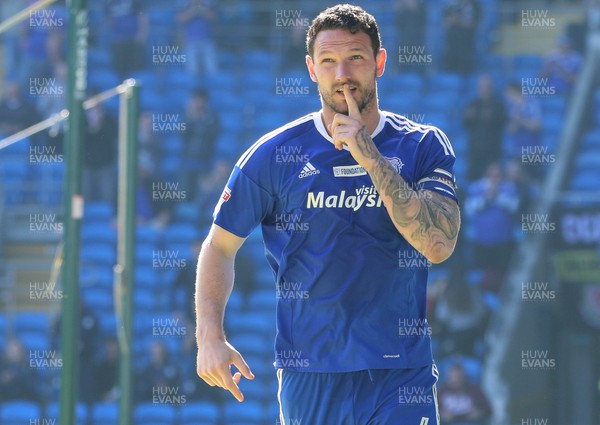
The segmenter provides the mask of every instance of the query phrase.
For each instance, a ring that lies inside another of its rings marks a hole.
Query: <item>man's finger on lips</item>
[[[343,84],[343,91],[348,108],[348,116],[355,119],[360,119],[360,113],[358,105],[352,95],[348,84]]]

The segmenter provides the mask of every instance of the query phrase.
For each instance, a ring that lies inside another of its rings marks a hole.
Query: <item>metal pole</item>
[[[83,119],[83,103],[86,90],[87,68],[88,19],[85,0],[69,0],[68,57],[68,82],[67,89],[69,116],[66,135],[65,162],[66,168],[64,206],[64,248],[63,297],[61,303],[61,350],[63,365],[61,372],[60,405],[60,425],[76,425],[75,407],[78,391],[79,361],[78,354],[80,318],[79,267],[80,243],[80,227],[83,214],[83,198],[81,192],[82,145],[83,133],[82,123]]]
[[[120,395],[120,425],[131,425],[133,421],[132,409],[133,400],[132,353],[133,303],[135,268],[136,191],[137,171],[137,133],[139,113],[139,87],[133,79],[123,82],[126,89],[120,98],[119,133],[118,233],[118,264],[115,269],[116,280],[115,284],[117,313],[119,317],[119,328],[120,364],[119,373]]]

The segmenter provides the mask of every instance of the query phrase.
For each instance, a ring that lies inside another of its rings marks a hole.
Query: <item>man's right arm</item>
[[[219,386],[231,392],[238,401],[243,401],[243,396],[237,385],[242,376],[252,380],[254,376],[240,354],[226,340],[223,325],[225,306],[233,288],[235,255],[245,239],[243,239],[214,224],[213,224],[199,254],[195,290],[196,322],[196,339],[198,347],[197,364],[197,374],[211,386]],[[230,368],[233,363],[239,371],[232,376]]]

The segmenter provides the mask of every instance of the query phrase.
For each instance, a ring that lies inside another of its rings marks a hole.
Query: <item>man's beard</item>
[[[371,104],[376,97],[377,92],[375,83],[371,86],[365,89],[363,89],[348,81],[348,85],[356,87],[355,92],[363,95],[358,97],[357,102],[359,110],[361,113],[366,109],[372,107]],[[319,92],[323,102],[326,105],[336,113],[348,115],[348,108],[347,104],[337,106],[332,97],[338,92],[336,90],[342,87],[335,87],[329,91],[325,91],[319,88]],[[344,108],[344,110],[340,109],[340,106]]]

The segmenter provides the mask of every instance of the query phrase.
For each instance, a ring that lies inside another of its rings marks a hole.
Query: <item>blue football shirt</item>
[[[240,237],[247,237],[257,225],[261,225],[267,259],[274,273],[277,291],[277,334],[275,344],[275,366],[296,371],[343,372],[368,369],[421,367],[432,363],[430,333],[426,318],[426,287],[429,262],[406,241],[394,226],[368,174],[353,158],[348,150],[336,150],[323,124],[320,111],[303,117],[265,135],[247,150],[236,164],[214,213],[214,223]],[[436,127],[417,124],[400,115],[380,110],[380,122],[372,134],[373,142],[412,188],[437,192],[456,200],[453,167],[455,156],[447,137]],[[426,191],[418,196],[432,195]]]

